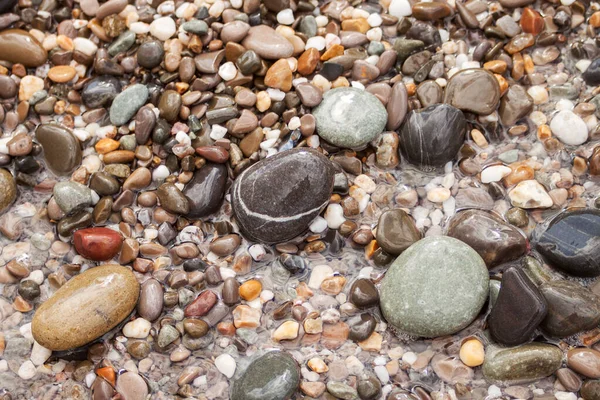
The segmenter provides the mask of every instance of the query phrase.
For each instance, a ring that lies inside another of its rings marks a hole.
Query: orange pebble
[[[109,383],[114,386],[116,382],[116,378],[114,369],[112,367],[106,366],[108,367],[99,368],[96,372],[97,375],[102,377],[103,378]]]
[[[232,322],[221,322],[217,324],[217,330],[220,334],[228,336],[233,336],[237,330]]]
[[[56,66],[51,68],[48,72],[48,78],[55,82],[60,83],[65,83],[71,81],[75,77],[76,71],[73,67],[65,65]]]
[[[119,148],[120,143],[117,141],[113,139],[107,138],[103,138],[96,143],[95,146],[96,151],[100,154],[106,154]]]
[[[251,301],[255,299],[259,296],[262,289],[262,284],[257,280],[253,279],[245,282],[240,286],[239,291],[240,297],[247,301]]]

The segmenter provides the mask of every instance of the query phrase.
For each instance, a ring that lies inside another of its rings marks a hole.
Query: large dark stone
[[[596,58],[588,67],[584,73],[582,74],[582,78],[586,81],[587,85],[594,86],[600,85],[600,58]]]
[[[11,11],[14,6],[16,5],[17,1],[18,0],[1,0],[0,3],[0,14],[3,14]]]
[[[540,291],[522,270],[512,267],[504,272],[502,278],[502,285],[497,299],[488,318],[489,328],[493,338],[499,343],[507,345],[516,345],[524,343],[531,339],[535,330],[547,314],[546,300]]]
[[[497,265],[517,259],[526,253],[527,249],[527,239],[514,227],[506,223],[499,218],[491,214],[484,211],[472,209],[457,214],[450,223],[447,235],[458,239],[466,243],[478,252],[484,260],[489,269]]]
[[[376,237],[378,245],[386,252],[393,255],[399,255],[411,245],[421,239],[421,235],[412,218],[404,211],[400,209],[394,209],[383,212],[378,221]]]
[[[55,175],[69,175],[81,162],[82,158],[82,154],[79,141],[69,129],[57,124],[41,124],[36,128],[35,137],[43,149],[46,165]]]
[[[550,336],[558,338],[570,336],[576,333],[594,328],[600,323],[600,298],[588,289],[576,282],[562,280],[564,281],[554,281],[543,284],[540,289],[548,304],[548,314],[541,324],[542,330]]]
[[[111,76],[102,76],[91,79],[85,86],[82,92],[82,99],[85,105],[89,108],[99,108],[108,105],[121,91],[121,85],[118,79]]]
[[[232,386],[231,397],[232,400],[284,400],[290,398],[294,393],[299,385],[300,377],[300,373],[299,368],[295,360],[288,353],[277,351],[271,351],[253,361],[238,379],[235,380]]]
[[[222,202],[226,188],[228,175],[226,166],[222,164],[209,163],[194,173],[192,180],[187,184],[182,193],[187,196],[189,203],[189,211],[186,216],[192,218],[200,218],[208,216],[218,210]]]
[[[436,104],[421,110],[414,110],[409,113],[402,126],[399,133],[400,143],[400,153],[407,161],[420,167],[440,167],[454,159],[464,141],[466,129],[466,121],[462,112],[455,107],[445,104]]]
[[[547,229],[540,237],[535,248],[551,266],[558,268],[572,275],[583,277],[594,277],[600,275],[600,211],[589,209],[565,212],[552,221]]]
[[[253,241],[268,243],[277,243],[291,239],[302,233],[327,204],[332,193],[335,172],[332,164],[326,157],[312,149],[300,148],[279,153],[255,164],[246,170],[236,179],[232,191],[232,203],[234,215],[244,236]]]

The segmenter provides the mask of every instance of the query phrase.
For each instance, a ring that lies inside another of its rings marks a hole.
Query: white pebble
[[[418,357],[417,356],[414,352],[405,352],[402,357],[402,361],[410,365],[411,365],[416,361]]]
[[[175,22],[172,18],[168,17],[162,17],[154,20],[150,25],[150,34],[161,41],[165,41],[176,33],[176,26]]]
[[[557,101],[555,107],[556,111],[567,110],[573,110],[575,106],[573,102],[571,100],[565,99],[564,98]]]
[[[283,25],[292,25],[295,19],[293,13],[292,9],[288,8],[277,13],[277,22]]]
[[[488,392],[489,398],[498,398],[502,396],[502,394],[501,390],[498,386],[494,385],[492,385],[488,388]]]
[[[384,384],[388,382],[390,378],[389,373],[386,368],[387,367],[379,365],[375,367],[374,366],[374,371],[380,381]]]
[[[569,6],[571,5],[576,1],[574,0],[561,0],[561,4],[565,6]]]
[[[35,270],[30,273],[28,277],[23,280],[30,280],[38,284],[39,285],[43,284],[44,280],[44,275],[42,271],[40,270]]]
[[[369,40],[378,42],[382,40],[383,34],[382,29],[378,27],[376,27],[367,31],[366,35]]]
[[[309,226],[310,231],[314,233],[319,233],[324,232],[326,228],[327,229],[328,225],[326,220],[322,217],[321,216],[317,216],[311,223]]]
[[[280,101],[284,100],[285,96],[285,92],[281,91],[282,90],[272,88],[268,88],[266,91],[270,98],[275,101]]]
[[[36,366],[42,365],[52,355],[52,351],[46,348],[41,345],[36,341],[34,341],[32,352],[30,358],[33,364]]]
[[[374,192],[377,186],[375,182],[368,176],[364,174],[361,174],[355,178],[354,183],[357,186],[361,188],[366,192],[370,194]]]
[[[145,338],[149,335],[151,328],[151,323],[147,320],[143,318],[136,318],[136,319],[127,323],[123,328],[123,335],[129,338],[136,338],[141,339]]]
[[[527,92],[532,98],[534,102],[534,104],[542,104],[547,102],[549,98],[549,96],[547,90],[542,86],[536,85],[538,86],[531,86],[527,91]]]
[[[225,9],[225,3],[222,1],[218,0],[210,7],[209,11],[209,15],[216,18],[220,17],[223,12]]]
[[[158,182],[163,180],[167,178],[168,177],[170,173],[168,168],[164,165],[161,165],[154,169],[154,170],[152,174],[153,180]]]
[[[411,4],[406,0],[392,0],[389,6],[389,11],[388,9],[389,14],[398,18],[402,17],[411,16],[412,12]]]
[[[225,353],[218,356],[215,360],[215,365],[220,372],[228,378],[233,377],[236,369],[236,363],[231,355]]]
[[[576,394],[571,392],[557,391],[554,395],[557,400],[577,400],[577,398],[578,398]]]
[[[324,27],[328,24],[329,20],[327,16],[323,15],[320,15],[315,17],[316,22],[318,27]]]
[[[437,203],[442,203],[448,199],[451,195],[451,194],[450,190],[446,188],[441,187],[439,188],[435,188],[427,192],[427,198],[430,202]]]
[[[581,73],[585,72],[591,63],[591,60],[582,59],[577,62],[575,66]]]
[[[91,56],[95,54],[98,49],[97,45],[95,43],[88,39],[80,37],[78,37],[73,40],[74,48],[75,50],[80,52],[86,55]]]
[[[371,13],[367,19],[367,21],[371,27],[377,27],[381,26],[382,22],[382,19],[380,15],[381,14],[375,13],[372,14]]]
[[[0,360],[0,372],[4,372],[8,371],[8,364],[6,360]]]
[[[233,79],[237,74],[237,69],[234,63],[230,61],[229,61],[220,66],[218,72],[219,76],[226,81]]]
[[[149,32],[150,32],[150,25],[146,23],[142,22],[134,22],[130,24],[129,29],[133,32],[137,34],[145,34]]]
[[[257,261],[262,261],[266,255],[266,252],[263,246],[259,244],[255,244],[251,246],[250,246],[248,250],[253,260],[259,262]]]
[[[217,124],[215,124],[211,126],[210,138],[214,140],[218,140],[223,138],[226,136],[227,132],[227,128],[224,127]]]
[[[27,359],[20,367],[18,371],[18,375],[21,379],[28,380],[34,377],[36,373],[36,368],[32,361],[28,360]]]
[[[511,173],[512,171],[510,168],[502,165],[495,165],[484,169],[481,173],[481,182],[484,183],[498,182],[503,178]]]
[[[316,50],[321,51],[326,48],[325,47],[326,45],[325,38],[324,38],[320,36],[315,36],[308,39],[305,46],[305,50],[309,50],[307,49],[313,48],[318,49]]]
[[[554,116],[550,124],[552,132],[560,141],[568,145],[580,145],[586,142],[588,138],[588,128],[584,121],[577,115],[571,111],[567,110],[563,110]]]
[[[300,118],[296,116],[293,116],[288,123],[288,127],[290,130],[294,130],[300,128],[301,124]]]
[[[319,289],[324,279],[332,275],[333,274],[333,270],[330,266],[326,265],[317,265],[312,269],[309,281],[308,286],[313,289]]]
[[[330,229],[338,229],[341,225],[346,220],[343,214],[343,207],[339,204],[329,204],[325,212],[324,216]]]

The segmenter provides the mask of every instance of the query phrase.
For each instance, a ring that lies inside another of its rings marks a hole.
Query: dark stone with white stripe
[[[440,167],[454,159],[464,141],[466,130],[466,121],[462,112],[456,108],[447,104],[436,104],[421,110],[414,110],[409,113],[402,126],[399,133],[400,143],[400,154],[409,162],[423,168],[434,167]]]
[[[299,148],[276,154],[255,164],[243,172],[236,180],[232,189],[232,203],[234,215],[242,233],[249,240],[267,243],[277,243],[291,239],[302,233],[327,204],[332,193],[335,172],[332,164],[326,157],[312,149]]]
[[[557,217],[540,237],[536,245],[536,249],[551,266],[558,268],[574,276],[587,277],[595,277],[600,275],[600,211],[588,209],[567,212]]]

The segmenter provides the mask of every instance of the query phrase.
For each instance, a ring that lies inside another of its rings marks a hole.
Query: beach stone
[[[500,88],[497,80],[492,73],[484,69],[474,68],[476,69],[465,69],[455,74],[448,82],[445,91],[444,102],[449,104],[463,111],[484,115],[492,113],[498,106],[500,99]]]
[[[0,60],[8,61],[12,63],[18,63],[22,64],[26,67],[38,67],[45,63],[48,57],[47,52],[40,42],[27,31],[19,29],[5,29],[0,34]]]
[[[579,332],[592,329],[600,324],[600,298],[589,289],[576,282],[563,280],[547,282],[543,284],[540,289],[548,304],[548,313],[546,317],[542,322],[540,326],[545,333],[552,337],[559,338],[567,337],[575,334]]]
[[[511,384],[521,384],[539,380],[552,374],[561,367],[563,354],[561,350],[557,347],[549,344],[536,343],[532,343],[510,348],[504,348],[492,345],[488,345],[482,370],[485,379],[491,382]]]
[[[380,304],[382,312],[389,324],[401,332],[411,335],[429,337],[443,336],[457,332],[472,322],[478,314],[487,298],[489,283],[488,273],[485,263],[476,252],[464,243],[456,239],[444,236],[432,236],[418,241],[402,253],[391,265],[382,281],[380,289]]]
[[[488,318],[488,323],[491,335],[499,343],[512,346],[524,343],[530,340],[538,326],[546,315],[548,309],[545,298],[540,291],[528,277],[523,270],[512,267],[503,272],[500,291]]]
[[[110,45],[107,50],[109,55],[113,57],[122,52],[128,51],[135,42],[136,38],[136,34],[132,31],[128,30],[119,35]]]
[[[191,20],[186,22],[181,25],[182,29],[190,33],[201,36],[208,34],[208,24],[204,21],[196,19]]]
[[[110,119],[111,123],[118,126],[126,124],[145,103],[149,96],[149,92],[146,86],[141,84],[134,84],[118,94],[114,99],[110,109]]]
[[[121,85],[118,79],[108,75],[96,77],[87,82],[81,93],[82,99],[85,105],[90,108],[99,108],[108,105],[121,91]]]
[[[588,85],[592,86],[596,86],[600,85],[600,57],[592,61],[591,63],[582,75],[582,77]]]
[[[600,380],[592,380],[588,379],[582,384],[580,392],[580,396],[585,400],[600,400]]]
[[[123,400],[142,400],[146,399],[149,393],[148,386],[143,378],[139,374],[129,371],[118,376],[116,387],[117,392],[120,394]]]
[[[44,347],[55,351],[71,349],[88,343],[108,332],[129,315],[136,305],[139,294],[139,285],[132,272],[127,268],[117,265],[103,265],[97,267],[93,267],[71,279],[58,290],[45,302],[37,309],[32,321],[32,333],[35,340]]]
[[[415,224],[414,220],[403,209],[394,209],[383,212],[380,217],[378,222],[376,236],[377,244],[386,252],[393,255],[399,255],[414,243],[421,239],[421,234]]]
[[[151,322],[157,319],[161,315],[164,302],[164,291],[161,283],[154,279],[149,279],[142,283],[139,301],[137,307],[138,314],[143,318]]]
[[[553,220],[537,241],[535,248],[550,265],[575,276],[586,277],[595,277],[600,275],[600,210],[584,209],[565,212]]]
[[[519,120],[523,118],[533,111],[534,103],[532,98],[522,86],[516,85],[512,85],[502,98],[498,112],[501,121],[503,125],[509,127],[515,124]]]
[[[54,199],[60,208],[66,215],[70,215],[87,207],[93,204],[91,190],[86,186],[73,181],[63,181],[58,183],[54,186],[53,191]]]
[[[388,116],[385,108],[375,96],[363,90],[349,87],[341,87],[326,92],[320,105],[313,110],[313,114],[316,119],[318,135],[335,146],[347,148],[359,148],[364,146],[382,132],[386,125]]]
[[[409,162],[423,168],[440,167],[454,159],[464,141],[466,130],[466,121],[462,111],[448,104],[436,104],[423,109],[411,111],[406,118],[399,132],[400,144],[400,154]]]
[[[358,321],[351,326],[348,334],[348,338],[357,342],[366,340],[373,332],[377,324],[377,320],[369,313],[364,313],[359,316]]]
[[[330,161],[315,150],[300,148],[282,152],[258,162],[247,169],[236,179],[232,189],[232,202],[233,212],[241,231],[248,240],[267,243],[277,243],[291,239],[303,232],[313,220],[328,203],[333,189],[334,168]]]
[[[271,351],[257,358],[249,364],[246,370],[238,377],[234,379],[233,385],[231,391],[231,400],[262,400],[266,399],[275,400],[284,400],[290,398],[296,390],[300,381],[300,373],[299,368],[295,360],[287,353],[279,351]]]
[[[96,227],[77,230],[73,235],[73,243],[77,253],[88,259],[96,261],[104,261],[109,260],[118,254],[121,249],[123,238],[119,232],[105,227]]]
[[[69,129],[57,124],[40,124],[35,131],[35,138],[42,148],[45,162],[47,167],[56,175],[69,175],[75,168],[81,164],[82,154],[79,141]]]
[[[576,372],[587,377],[596,379],[600,378],[600,353],[599,351],[587,348],[573,348],[567,352],[567,366]]]
[[[160,202],[161,207],[168,211],[176,214],[180,214],[184,215],[189,212],[189,203],[187,197],[180,191],[178,187],[171,183],[164,183],[157,189],[156,194]]]
[[[472,209],[458,213],[451,221],[448,228],[447,235],[463,241],[475,250],[484,260],[489,269],[496,266],[519,258],[527,252],[528,248],[528,242],[525,236],[522,235],[519,230],[511,225],[507,224],[501,219],[493,214],[480,210]]]
[[[161,95],[158,107],[159,108],[161,117],[170,122],[175,122],[178,117],[182,102],[182,99],[179,93],[174,90],[166,90]]]
[[[2,14],[10,12],[17,3],[17,0],[2,0],[4,1],[0,1],[0,14]]]
[[[359,308],[368,308],[377,305],[379,301],[379,294],[377,289],[373,283],[370,279],[357,279],[352,285],[349,292],[349,301]]]
[[[10,76],[0,75],[0,98],[7,99],[13,98],[17,95],[18,91],[18,86],[14,79],[13,80]]]
[[[247,35],[242,42],[242,46],[247,49],[255,51],[260,57],[269,60],[277,60],[284,58],[291,57],[294,52],[294,48],[291,42],[270,27],[265,25],[257,25],[250,28]]]
[[[509,191],[508,195],[513,206],[525,209],[542,208],[549,208],[554,204],[552,199],[541,184],[535,180],[526,180],[518,183],[514,188]]]
[[[223,164],[209,163],[204,166],[195,172],[193,177],[183,190],[183,194],[187,197],[189,205],[189,211],[185,216],[189,218],[203,218],[215,212],[219,209],[225,193],[228,178],[227,167]]]
[[[452,14],[452,8],[448,4],[440,2],[419,2],[414,4],[412,8],[412,13],[414,17],[420,20],[429,21],[433,21],[447,17]]]
[[[569,110],[561,110],[553,117],[550,123],[550,127],[553,134],[562,142],[567,145],[576,146],[580,145],[586,142],[588,138],[588,127],[581,117]]]
[[[162,61],[164,56],[164,52],[162,43],[155,41],[149,41],[140,45],[136,53],[138,64],[144,68],[151,69],[159,66]]]
[[[17,196],[17,188],[15,180],[12,174],[7,170],[3,168],[0,168],[0,186],[2,189],[0,192],[0,213],[6,209],[13,203]]]

